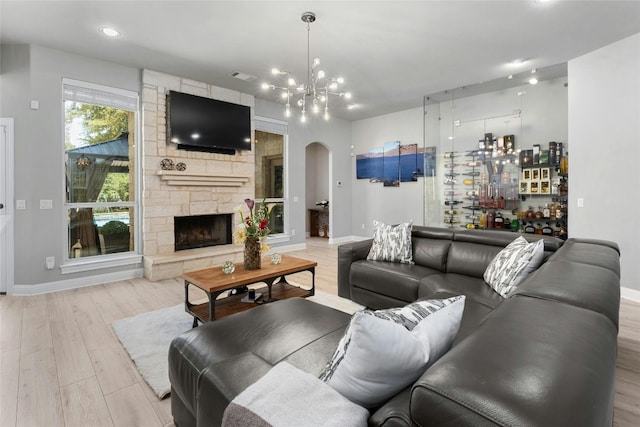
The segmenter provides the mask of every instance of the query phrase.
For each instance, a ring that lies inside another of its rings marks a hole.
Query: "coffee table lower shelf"
[[[215,301],[215,312],[216,320],[232,314],[247,310],[266,303],[289,298],[300,297],[306,297],[314,295],[312,289],[306,289],[286,283],[280,282],[272,285],[272,300],[268,302],[268,287],[257,288],[255,292],[262,293],[262,297],[253,303],[240,301],[242,298],[247,296],[247,293],[220,298]],[[190,306],[190,313],[202,323],[209,322],[209,302]]]

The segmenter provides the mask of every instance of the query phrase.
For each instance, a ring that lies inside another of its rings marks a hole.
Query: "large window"
[[[65,133],[65,204],[67,224],[67,249],[68,259],[91,257],[130,252],[135,250],[136,205],[135,166],[135,148],[138,101],[137,94],[122,90],[65,80],[63,86]]]
[[[255,198],[260,201],[264,199],[268,203],[274,203],[269,220],[269,225],[272,235],[283,234],[287,233],[286,218],[286,176],[285,149],[286,125],[280,122],[266,121],[268,119],[257,119],[255,134]]]

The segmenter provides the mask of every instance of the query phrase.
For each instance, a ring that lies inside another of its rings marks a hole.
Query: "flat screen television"
[[[246,106],[174,91],[170,91],[167,95],[166,109],[167,113],[167,135],[168,141],[178,144],[178,149],[229,154],[235,154],[237,150],[251,150],[251,122],[250,107]]]

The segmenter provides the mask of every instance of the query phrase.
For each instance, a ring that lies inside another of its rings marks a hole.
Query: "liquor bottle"
[[[544,217],[543,210],[541,206],[539,206],[537,211],[535,213],[535,218],[538,219],[542,219]]]
[[[568,151],[561,159],[559,168],[560,174],[565,175],[569,174],[568,173]]]
[[[564,152],[563,144],[562,142],[558,142],[556,145],[556,164],[558,164],[561,160],[562,156],[563,158]]]
[[[492,229],[496,228],[495,227],[495,214],[496,216],[495,210],[492,209],[488,211],[487,216],[487,228]]]
[[[511,227],[511,220],[509,218],[505,217],[504,219],[503,228],[507,230],[509,230]]]
[[[532,206],[529,206],[528,210],[525,213],[525,218],[528,219],[535,219],[535,211],[534,211]]]
[[[556,156],[557,145],[555,141],[551,141],[553,142],[549,142],[549,164],[554,165],[556,165],[558,160]]]
[[[530,234],[535,234],[535,228],[532,224],[531,222],[528,222],[526,226],[525,224],[524,231],[525,233]]]
[[[498,211],[495,215],[494,221],[494,225],[496,229],[503,229],[504,227],[504,218],[503,218],[501,213],[499,212]]]
[[[548,219],[550,218],[550,209],[548,204],[547,203],[543,209],[542,214],[543,212],[543,218]]]
[[[540,156],[540,145],[538,144],[534,144],[533,147],[533,165],[535,165],[539,164]]]
[[[487,228],[487,214],[484,212],[483,211],[480,215],[479,220],[479,227],[483,229],[486,228]]]
[[[535,234],[540,235],[542,235],[542,227],[540,223],[537,223],[536,226],[535,230]]]
[[[518,231],[520,227],[520,221],[517,219],[512,219],[511,222],[510,226],[512,231]]]
[[[542,234],[545,235],[551,236],[554,234],[554,230],[553,229],[550,225],[548,221],[545,226],[545,227],[542,228]]]

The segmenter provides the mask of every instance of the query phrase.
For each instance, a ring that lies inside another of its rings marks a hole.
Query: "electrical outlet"
[[[43,210],[48,210],[53,208],[52,204],[52,200],[40,200],[40,209]]]
[[[365,229],[365,225],[366,224],[362,223],[361,227],[364,231]]]
[[[294,236],[295,236],[296,232],[296,230],[294,229],[291,230],[291,235]]]
[[[46,268],[50,270],[54,268],[55,266],[55,257],[53,256],[49,256],[45,258]]]
[[[18,210],[22,210],[26,209],[26,201],[24,200],[16,200],[16,209]]]

